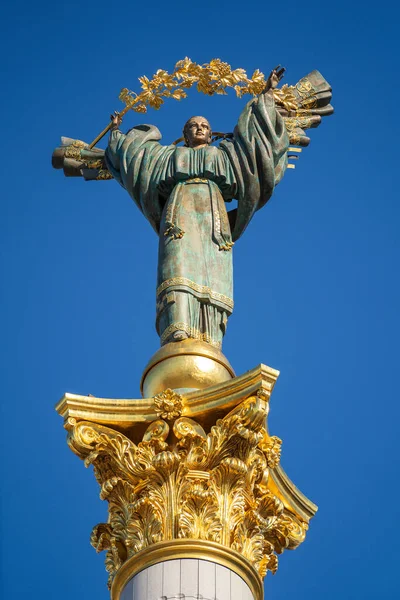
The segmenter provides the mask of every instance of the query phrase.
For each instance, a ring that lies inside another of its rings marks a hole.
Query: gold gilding
[[[167,388],[176,389],[203,389],[226,381],[234,377],[234,371],[222,352],[209,344],[196,340],[189,339],[168,344],[158,350],[149,362],[144,371],[141,383],[141,390],[144,397],[155,396]]]
[[[135,437],[136,430],[157,419],[158,415],[153,397],[124,399],[99,398],[92,395],[88,396],[66,393],[56,406],[56,410],[64,419],[66,429],[70,419],[90,421],[129,431],[131,436]],[[205,420],[215,420],[216,415],[226,414],[246,397],[255,393],[262,388],[269,397],[280,372],[265,365],[260,365],[238,377],[234,377],[223,382],[201,390],[184,393],[183,398],[184,405],[182,415],[198,419],[201,423]],[[167,350],[168,344],[159,351]],[[210,353],[215,349],[209,348]],[[151,360],[149,367],[153,364]]]
[[[100,489],[100,497],[109,502],[109,519],[93,528],[91,543],[99,551],[106,550],[106,563],[113,600],[117,600],[126,582],[138,571],[164,559],[196,557],[217,562],[235,571],[247,582],[257,600],[262,598],[261,578],[269,571],[275,572],[278,565],[277,555],[287,548],[295,548],[304,540],[309,521],[318,509],[293,484],[280,466],[281,439],[269,435],[266,423],[270,396],[279,372],[263,365],[234,378],[232,368],[220,352],[208,346],[206,356],[198,356],[203,345],[192,342],[171,344],[177,358],[204,358],[222,365],[230,379],[206,388],[190,392],[165,389],[150,398],[131,400],[106,399],[68,394],[58,403],[57,410],[64,417],[70,447],[88,466],[92,464]],[[171,360],[171,348],[162,347],[146,368],[144,379],[151,370]]]
[[[175,419],[181,416],[183,409],[183,399],[181,395],[168,388],[164,391],[154,396],[154,402],[155,408],[157,415],[163,419],[170,420]]]
[[[281,440],[269,435],[265,423],[269,410],[269,392],[261,388],[255,394],[242,400],[236,407],[214,423],[208,433],[197,421],[187,417],[174,418],[172,413],[179,413],[183,407],[182,397],[167,390],[160,409],[169,416],[169,426],[162,418],[151,423],[137,444],[118,431],[92,422],[70,420],[68,442],[72,450],[84,461],[86,466],[93,465],[96,478],[101,488],[100,497],[109,502],[109,517],[107,523],[101,523],[92,530],[91,543],[99,551],[106,550],[106,568],[109,573],[110,587],[116,574],[128,560],[155,544],[175,540],[201,540],[218,544],[240,554],[263,578],[268,571],[275,572],[278,566],[278,555],[286,548],[294,548],[303,541],[309,523],[299,515],[294,513],[270,487],[271,473],[279,464]]]

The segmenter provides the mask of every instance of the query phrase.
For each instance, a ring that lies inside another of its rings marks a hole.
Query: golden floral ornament
[[[243,68],[232,69],[230,65],[217,58],[201,65],[187,57],[177,62],[172,73],[159,69],[150,80],[146,75],[138,78],[143,91],[138,94],[124,87],[120,92],[119,99],[126,104],[120,116],[131,110],[142,113],[147,112],[147,105],[157,110],[163,105],[166,98],[181,100],[187,97],[187,90],[195,85],[198,92],[211,96],[216,94],[221,95],[227,95],[227,88],[233,88],[238,98],[248,94],[255,96],[260,94],[265,90],[267,82],[263,73],[257,68],[249,78]],[[280,88],[271,89],[276,105],[283,118],[288,133],[290,144],[307,146],[309,141],[304,134],[304,130],[318,125],[321,120],[320,115],[311,113],[318,105],[317,92],[310,80],[306,75],[294,87],[285,84]],[[224,134],[218,134],[216,138],[224,137]]]
[[[68,442],[72,450],[85,461],[86,466],[93,465],[96,478],[100,486],[100,497],[109,503],[109,522],[97,525],[92,532],[91,543],[98,552],[106,551],[106,568],[109,573],[109,587],[120,567],[135,554],[156,543],[169,540],[188,539],[211,541],[239,552],[263,578],[268,570],[274,573],[279,565],[277,555],[287,548],[294,548],[303,542],[308,525],[289,509],[275,493],[270,474],[278,466],[281,440],[269,436],[264,423],[268,412],[268,402],[262,393],[245,399],[225,416],[217,421],[207,433],[201,424],[188,417],[178,417],[171,428],[174,436],[170,436],[170,426],[161,418],[150,423],[141,440],[136,444],[125,435],[108,427],[87,421],[70,422]],[[161,416],[165,415],[171,420],[182,411],[182,398],[169,389],[154,398]]]
[[[260,94],[265,90],[267,82],[263,73],[257,68],[249,78],[243,68],[232,69],[230,65],[218,58],[214,58],[209,63],[197,64],[187,57],[177,62],[172,73],[162,69],[157,70],[151,79],[146,76],[138,77],[143,91],[138,94],[126,88],[122,89],[118,98],[125,103],[125,108],[120,114],[125,114],[129,109],[141,113],[147,113],[147,105],[157,110],[164,104],[164,99],[169,98],[181,100],[187,97],[187,90],[196,85],[198,92],[208,95],[227,95],[227,89],[233,88],[238,98],[248,94],[255,96]],[[289,112],[316,106],[316,92],[308,78],[304,77],[294,86],[284,85],[280,88],[273,89],[272,93],[276,104]]]
[[[183,399],[181,395],[172,390],[168,388],[164,391],[156,395],[154,398],[155,412],[156,410],[157,415],[163,419],[169,420],[173,420],[181,416],[183,409]]]
[[[248,94],[257,95],[264,90],[266,83],[264,74],[257,69],[249,79],[243,68],[232,69],[230,65],[216,58],[207,63],[201,65],[194,62],[187,57],[177,62],[172,73],[162,69],[158,70],[150,80],[146,75],[139,78],[142,90],[139,94],[123,87],[118,98],[125,103],[127,109],[142,113],[147,112],[147,106],[158,110],[164,102],[165,97],[180,100],[187,97],[187,90],[196,84],[197,91],[211,96],[215,94],[226,95],[226,88],[233,88],[238,97]]]
[[[163,69],[158,69],[151,79],[144,75],[138,78],[142,91],[138,93],[123,87],[118,97],[126,106],[118,113],[121,118],[130,110],[140,113],[146,113],[148,107],[158,110],[168,98],[181,100],[187,97],[187,90],[196,85],[198,92],[208,95],[227,95],[227,89],[233,88],[238,97],[248,94],[255,96],[262,94],[266,89],[267,81],[263,73],[257,68],[249,78],[243,68],[232,69],[230,65],[218,58],[214,58],[210,62],[202,64],[195,63],[190,58],[186,57],[176,63],[171,73]],[[323,100],[323,95],[331,97],[331,89],[325,80],[324,94],[320,94],[309,78],[317,73],[320,83],[323,79],[317,71],[314,71],[293,86],[285,84],[280,88],[270,89],[277,108],[284,120],[291,144],[307,146],[309,141],[302,128],[295,122],[301,111],[309,111],[313,118],[305,123],[305,128],[316,127],[320,122],[318,107],[323,105],[325,109],[320,115],[331,115],[334,109]],[[113,124],[109,124],[88,146],[91,150],[110,129]],[[233,135],[216,132],[213,141]],[[321,95],[321,104],[318,100]]]

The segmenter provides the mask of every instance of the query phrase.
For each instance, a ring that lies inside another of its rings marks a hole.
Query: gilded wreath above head
[[[276,87],[285,70],[277,66],[266,80],[264,74],[257,68],[249,79],[243,68],[232,69],[230,65],[218,59],[213,59],[208,63],[200,65],[186,58],[176,63],[174,71],[170,73],[160,68],[151,79],[144,76],[139,78],[143,92],[138,94],[125,88],[121,90],[119,97],[126,105],[124,113],[130,109],[140,113],[146,113],[148,106],[157,110],[163,105],[166,98],[181,100],[187,97],[187,90],[196,85],[197,91],[210,96],[215,94],[227,95],[227,89],[233,88],[238,98],[248,94],[256,96],[264,92],[270,84],[270,78],[273,73],[279,73],[278,81],[271,89],[277,108],[284,120],[291,145],[307,146],[311,140],[304,134],[306,129],[317,127],[321,122],[321,117],[333,114],[333,108],[330,104],[331,88],[318,71],[313,71],[294,86],[284,85],[280,88]],[[231,137],[231,133],[212,132],[212,142],[222,138]],[[173,143],[177,144],[186,140],[184,136]]]
[[[191,87],[196,86],[197,91],[209,95],[226,95],[229,88],[233,88],[238,98],[248,94],[256,96],[266,91],[273,73],[278,74],[278,84],[285,70],[277,67],[266,81],[264,74],[257,68],[249,78],[243,68],[232,69],[230,65],[217,58],[201,65],[187,57],[177,62],[172,73],[159,68],[151,79],[145,76],[139,78],[142,90],[139,94],[124,87],[118,97],[125,105],[124,109],[114,115],[119,125],[124,115],[130,110],[146,114],[148,107],[158,110],[168,98],[181,100],[187,97],[187,92]],[[279,88],[275,86],[270,91],[274,99],[276,108],[283,120],[289,139],[290,144],[303,147],[308,146],[311,139],[304,133],[307,129],[317,127],[321,122],[321,118],[333,114],[333,108],[330,103],[332,91],[330,86],[319,72],[314,70],[293,86],[285,84]],[[90,144],[69,138],[62,138],[62,146],[54,151],[52,161],[54,168],[63,169],[65,175],[83,177],[88,180],[104,180],[113,178],[103,161],[104,151],[94,147],[114,125],[110,123]],[[222,133],[218,131],[212,131],[212,142],[233,137],[233,133]],[[184,141],[184,136],[173,142],[173,146]],[[295,155],[288,155],[289,159],[299,158]],[[287,166],[294,168],[294,163]],[[292,151],[301,151],[291,148]]]

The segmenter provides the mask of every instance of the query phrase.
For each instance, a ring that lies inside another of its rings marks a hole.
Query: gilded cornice
[[[132,399],[112,399],[66,393],[56,406],[57,412],[66,420],[70,418],[89,420],[97,423],[115,426],[123,430],[130,429],[135,423],[148,423],[159,417],[154,402],[154,398]],[[185,394],[182,415],[200,419],[206,418],[216,411],[228,412],[244,399],[259,389],[263,389],[269,398],[280,372],[265,365],[261,364],[259,366],[238,377],[202,390],[198,390]]]

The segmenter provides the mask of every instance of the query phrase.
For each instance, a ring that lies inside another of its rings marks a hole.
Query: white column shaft
[[[250,589],[243,579],[229,569],[213,562],[197,559],[176,559],[159,563],[145,569],[133,577],[126,585],[121,595],[121,600],[254,600]]]

